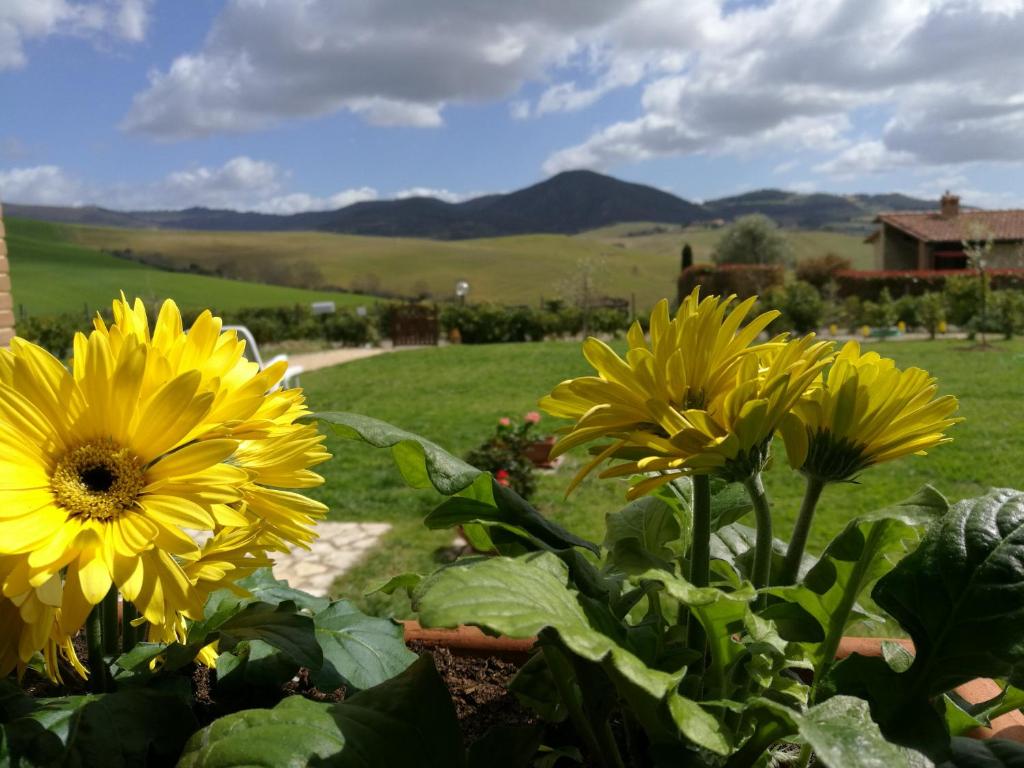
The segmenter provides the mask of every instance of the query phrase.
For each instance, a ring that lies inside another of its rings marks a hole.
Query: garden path
[[[365,523],[324,521],[317,525],[318,539],[311,544],[310,551],[294,547],[288,555],[278,554],[271,555],[275,562],[273,571],[276,578],[285,580],[293,587],[317,596],[326,596],[335,579],[357,563],[392,527],[386,523]]]

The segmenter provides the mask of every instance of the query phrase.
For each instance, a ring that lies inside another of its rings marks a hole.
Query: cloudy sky
[[[359,200],[429,194],[453,200],[482,193],[512,190],[566,169],[591,168],[700,200],[766,187],[843,192],[902,192],[933,197],[950,187],[971,203],[988,207],[1024,206],[1024,0],[0,0],[0,201],[48,204],[98,204],[115,208],[174,208],[198,205],[285,213],[338,207]]]

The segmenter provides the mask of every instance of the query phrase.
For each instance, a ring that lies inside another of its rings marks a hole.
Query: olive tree
[[[789,244],[784,235],[770,218],[762,214],[753,214],[739,217],[725,232],[716,245],[713,256],[716,264],[783,264],[789,262],[791,254]]]

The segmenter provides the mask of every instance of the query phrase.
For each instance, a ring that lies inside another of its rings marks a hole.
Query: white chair
[[[287,362],[288,358],[286,354],[280,354],[265,362],[263,360],[256,342],[250,330],[246,326],[232,325],[225,325],[223,331],[234,331],[237,337],[245,342],[245,357],[249,360],[258,364],[261,371],[269,366],[281,361]],[[277,388],[290,388],[300,386],[300,375],[304,369],[299,365],[289,365]]]

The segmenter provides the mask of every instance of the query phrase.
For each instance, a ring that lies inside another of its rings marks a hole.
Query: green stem
[[[119,619],[118,614],[118,590],[113,584],[102,602],[102,622],[103,650],[106,655],[116,656],[118,652]]]
[[[88,653],[88,661],[90,672],[90,686],[94,692],[101,693],[107,690],[107,671],[103,651],[102,603],[93,607],[87,619],[86,630]]]
[[[541,648],[553,679],[575,728],[593,758],[604,768],[624,768],[623,762],[606,721],[595,732],[585,712],[579,693],[574,684],[575,675],[570,662],[559,648],[549,643],[544,643]]]
[[[798,579],[800,567],[814,516],[815,510],[825,486],[824,480],[808,475],[803,500],[789,544],[780,576],[779,583],[784,586],[794,584]]]
[[[743,483],[750,498],[755,512],[756,529],[755,552],[752,579],[755,588],[762,589],[769,586],[773,544],[772,518],[770,506],[760,473],[756,473]],[[767,606],[767,594],[759,596],[756,606],[761,609]]]
[[[139,630],[130,623],[138,617],[138,613],[133,604],[126,600],[122,601],[122,622],[121,626],[122,638],[122,652],[126,653],[132,650],[138,642],[138,634]]]
[[[692,479],[692,538],[690,564],[688,578],[693,585],[699,587],[708,586],[710,579],[711,496],[709,475],[694,475]],[[706,641],[703,628],[692,612],[688,612],[687,640],[690,648],[700,650],[705,647]]]
[[[856,563],[837,606],[830,616],[828,630],[821,648],[821,664],[819,669],[815,670],[814,680],[810,694],[809,704],[813,704],[821,681],[826,677],[834,662],[834,658],[851,612],[865,580],[873,559],[867,554],[877,550],[880,540],[888,527],[883,520],[872,527],[862,551],[864,553]]]
[[[809,764],[813,751],[809,744],[804,744],[801,748],[797,761],[795,764],[795,768],[806,768]]]

